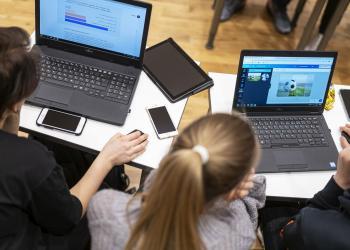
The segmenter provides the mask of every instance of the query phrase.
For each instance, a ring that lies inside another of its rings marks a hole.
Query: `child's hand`
[[[248,175],[244,178],[242,182],[230,192],[227,198],[231,201],[237,199],[241,199],[248,195],[250,191],[254,186],[253,180],[254,180],[255,173],[255,169],[253,168]]]

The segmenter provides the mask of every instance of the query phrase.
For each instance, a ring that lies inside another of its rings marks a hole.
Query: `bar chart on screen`
[[[61,8],[59,8],[60,13],[63,17],[64,14],[64,21],[67,22],[72,23],[90,28],[92,28],[103,31],[115,32],[118,36],[120,22],[118,16],[113,15],[112,9],[106,4],[104,5],[100,3],[97,5],[96,1],[67,0],[62,1]]]
[[[40,2],[41,14],[40,30],[43,35],[53,38],[71,42],[81,44],[108,51],[120,53],[120,54],[135,57],[139,57],[144,28],[146,17],[146,9],[142,7],[137,6],[118,1],[106,0],[43,0]]]

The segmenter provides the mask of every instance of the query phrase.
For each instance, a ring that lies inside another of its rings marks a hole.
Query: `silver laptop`
[[[143,57],[146,44],[152,6],[147,3],[129,0],[35,0],[36,14],[36,46],[40,48],[42,55],[40,70],[40,80],[38,88],[28,100],[28,102],[42,106],[65,110],[94,119],[118,125],[124,124],[127,116],[142,68]]]
[[[257,171],[262,173],[275,172],[330,170],[335,170],[338,153],[328,127],[323,116],[323,112],[337,57],[337,52],[284,51],[267,51],[243,50],[241,54],[234,99],[233,108],[247,115],[259,140],[262,150],[262,158]]]

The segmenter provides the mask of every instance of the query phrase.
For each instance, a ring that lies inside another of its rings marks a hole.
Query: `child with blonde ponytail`
[[[254,171],[259,159],[260,150],[252,129],[247,122],[237,115],[217,114],[205,116],[194,122],[181,133],[175,141],[170,151],[161,162],[159,168],[151,173],[146,181],[144,193],[133,198],[127,194],[112,190],[105,190],[100,192],[93,198],[88,211],[89,225],[92,238],[92,249],[157,250],[174,250],[249,249],[255,239],[255,230],[257,226],[257,209],[263,207],[265,200],[265,179],[261,177],[254,177]]]

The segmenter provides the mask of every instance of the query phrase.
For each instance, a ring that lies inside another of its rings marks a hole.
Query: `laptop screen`
[[[80,45],[85,45],[104,50],[135,59],[139,58],[141,54],[141,49],[147,11],[147,8],[112,0],[40,0],[40,35],[49,39],[70,42]]]
[[[273,107],[274,106],[285,107],[294,106],[322,106],[324,101],[325,95],[330,77],[332,72],[332,68],[334,57],[308,57],[264,56],[243,56],[242,69],[237,81],[235,103],[237,108]]]

